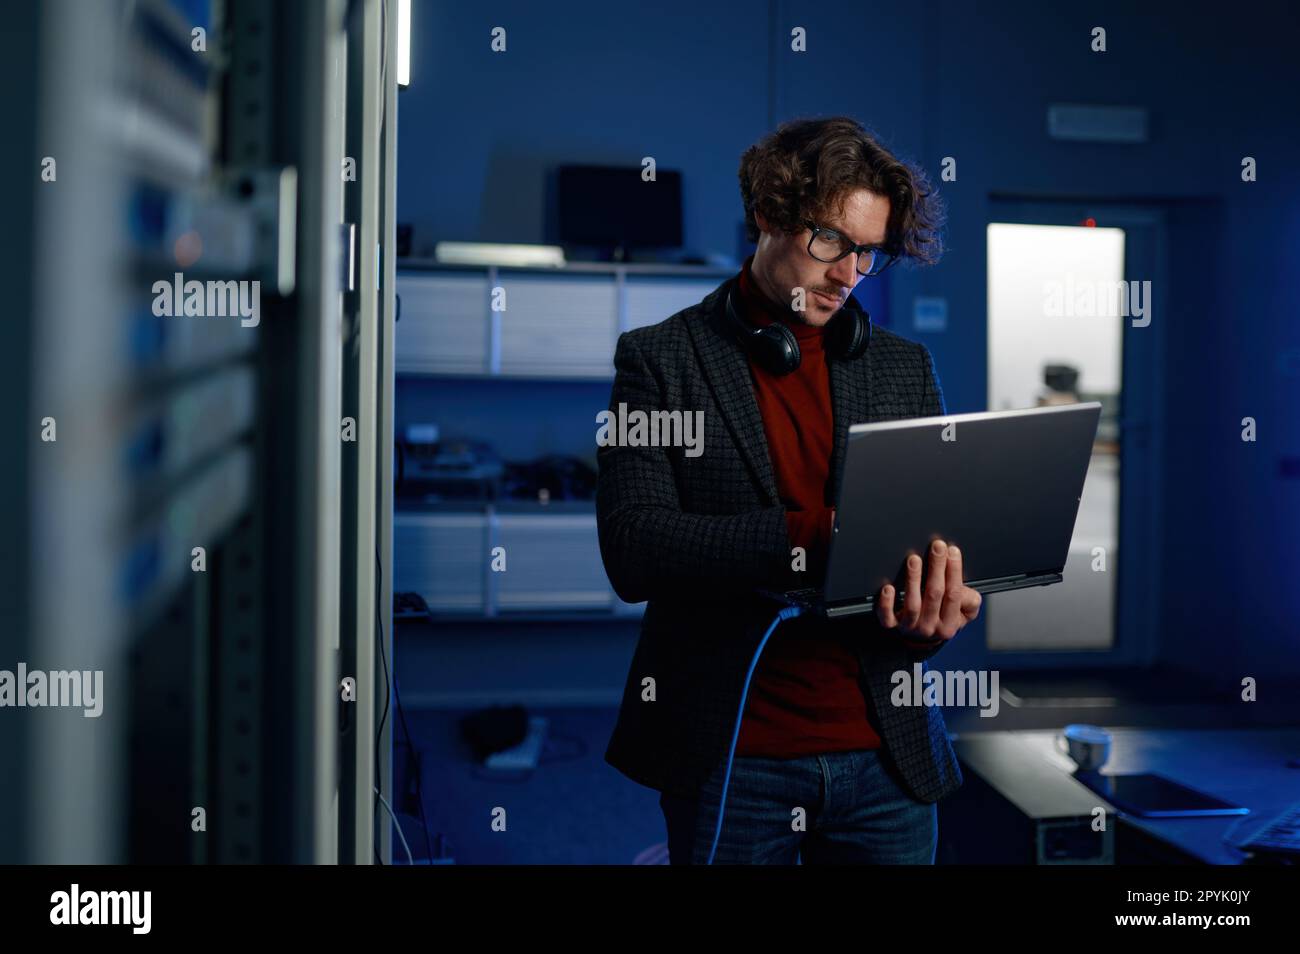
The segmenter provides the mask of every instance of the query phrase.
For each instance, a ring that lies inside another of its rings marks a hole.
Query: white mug
[[[1072,724],[1066,726],[1062,734],[1055,737],[1054,742],[1057,750],[1075,762],[1081,771],[1095,771],[1100,769],[1108,759],[1111,746],[1111,734],[1101,727],[1087,724]]]

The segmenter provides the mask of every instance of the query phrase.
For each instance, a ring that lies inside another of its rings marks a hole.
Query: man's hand
[[[902,635],[936,642],[949,640],[968,623],[977,617],[982,601],[981,593],[963,584],[962,555],[957,547],[948,547],[943,540],[935,540],[931,545],[928,571],[924,591],[921,586],[922,558],[914,554],[908,557],[906,568],[906,586],[901,613],[894,613],[895,587],[888,583],[883,586],[876,600],[876,611],[879,622],[887,629],[898,627]]]

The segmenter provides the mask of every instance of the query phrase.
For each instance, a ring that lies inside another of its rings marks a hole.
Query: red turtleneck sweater
[[[817,633],[814,619],[800,617],[779,626],[760,659],[749,694],[736,751],[737,755],[789,758],[834,751],[880,748],[881,739],[869,721],[869,709],[859,677],[860,666],[855,652],[843,639]],[[749,272],[752,255],[741,268],[739,296],[742,317],[758,327],[782,320],[797,337],[802,358],[798,370],[783,376],[775,376],[751,360],[750,370],[779,494],[785,507],[790,547],[802,546],[808,555],[807,586],[820,586],[831,533],[831,503],[827,499],[833,435],[833,418],[827,358],[823,349],[823,329],[801,324],[784,308],[766,298]]]

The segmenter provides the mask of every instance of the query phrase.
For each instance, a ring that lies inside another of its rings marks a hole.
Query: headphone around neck
[[[785,375],[797,370],[801,362],[801,354],[795,334],[779,320],[764,327],[754,327],[741,317],[733,301],[734,282],[726,294],[726,308],[727,322],[744,350],[766,369],[775,375]],[[835,357],[850,360],[861,357],[870,345],[873,325],[869,313],[850,298],[830,320],[826,327],[825,342],[827,350]]]

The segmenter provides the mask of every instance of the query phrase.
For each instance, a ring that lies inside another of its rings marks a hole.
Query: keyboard
[[[1238,846],[1241,850],[1260,855],[1283,856],[1290,858],[1300,857],[1300,802],[1285,811],[1257,833],[1248,841]]]

